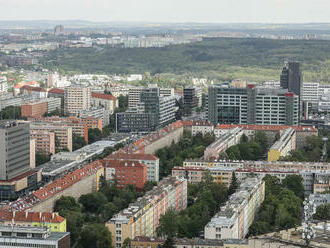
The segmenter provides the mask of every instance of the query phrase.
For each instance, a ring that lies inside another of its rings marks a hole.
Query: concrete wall
[[[174,140],[174,143],[180,142],[179,141],[183,135],[183,127],[179,128],[167,135],[163,137],[149,145],[146,146],[145,149],[144,153],[149,154],[154,154],[157,150],[171,145]]]
[[[74,184],[70,187],[44,201],[37,204],[32,207],[31,210],[37,212],[53,212],[53,208],[56,201],[57,200],[62,196],[69,196],[73,197],[77,200],[81,195],[90,193],[95,192],[97,188],[96,185],[98,181],[99,173],[99,169],[98,172],[89,176],[86,177]]]

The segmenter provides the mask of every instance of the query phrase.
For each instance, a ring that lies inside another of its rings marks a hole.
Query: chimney
[[[54,211],[53,213],[52,211],[52,219],[54,219],[55,215]]]
[[[14,219],[15,217],[16,211],[14,209],[12,218]]]
[[[42,217],[42,212],[39,212],[39,219],[43,218]]]
[[[27,220],[29,212],[27,211],[25,211],[25,217]]]

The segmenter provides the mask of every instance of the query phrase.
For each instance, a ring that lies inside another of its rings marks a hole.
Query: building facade
[[[89,110],[91,106],[91,90],[89,87],[77,85],[72,85],[69,87],[65,88],[64,93],[64,109],[65,113],[76,115],[78,115],[80,111],[85,110]]]
[[[178,211],[185,209],[187,205],[187,181],[184,179],[180,179],[169,177],[160,181],[158,185],[152,190],[148,192],[134,203],[130,204],[129,207],[112,217],[106,224],[109,230],[112,234],[113,247],[122,247],[124,240],[127,238],[133,239],[138,236],[144,236],[151,237],[155,236],[159,221],[160,216],[165,213],[167,209],[172,208]]]
[[[248,234],[248,230],[254,219],[256,214],[264,199],[265,195],[265,182],[261,179],[257,177],[250,177],[241,182],[239,189],[235,193],[231,195],[229,199],[226,203],[204,228],[205,238],[208,239],[242,239]]]
[[[245,88],[234,88],[222,85],[217,85],[213,86],[209,86],[208,103],[208,120],[215,125],[228,123],[231,124],[250,124],[273,125],[299,125],[299,98],[296,94],[291,93],[284,89],[278,88],[268,88],[258,87],[255,85],[249,85]]]
[[[116,153],[110,155],[105,158],[105,160],[109,159],[114,160],[121,160],[136,161],[145,164],[147,167],[147,181],[159,182],[159,158],[151,154],[140,154],[142,153],[136,154],[120,153]]]

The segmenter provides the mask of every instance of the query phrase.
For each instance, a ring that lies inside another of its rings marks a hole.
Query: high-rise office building
[[[184,89],[184,107],[186,110],[190,110],[194,108],[201,107],[202,105],[202,91],[200,88],[192,86],[186,86]]]
[[[302,74],[300,68],[300,63],[296,62],[286,62],[281,74],[280,79],[280,84],[282,88],[286,89],[290,92],[294,92],[293,93],[299,96],[301,95],[302,81]]]
[[[78,85],[75,85],[65,88],[64,97],[64,109],[65,113],[71,114],[78,115],[80,111],[85,110],[89,110],[91,106],[91,90],[89,87]]]
[[[30,170],[30,129],[28,123],[18,123],[14,121],[1,121],[0,124],[0,180],[10,180],[27,172]]]
[[[56,25],[54,28],[54,34],[55,36],[59,35],[63,35],[64,33],[64,26],[62,25]]]
[[[159,127],[162,127],[166,125],[175,119],[175,97],[168,97],[162,96],[161,97],[159,88],[145,88],[141,93],[140,99],[144,107],[144,113],[147,113],[154,114],[157,124],[155,124]]]
[[[219,123],[251,124],[274,125],[299,125],[299,97],[293,93],[289,92],[285,89],[277,88],[268,88],[258,87],[255,85],[249,85],[245,88],[236,88],[220,85],[215,85],[208,88],[208,120],[215,125]]]

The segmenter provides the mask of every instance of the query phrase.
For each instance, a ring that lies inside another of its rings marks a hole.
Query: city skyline
[[[249,1],[243,0],[232,1],[228,0],[222,0],[218,1],[214,0],[196,1],[181,0],[180,2],[172,0],[164,1],[158,1],[144,0],[138,1],[130,0],[126,0],[118,2],[113,1],[101,0],[92,1],[90,0],[72,0],[68,1],[60,0],[25,0],[27,1],[14,0],[8,1],[4,0],[0,0],[0,5],[2,10],[2,14],[0,20],[75,20],[77,19],[102,22],[181,22],[216,23],[307,23],[330,22],[330,17],[329,12],[330,2],[323,0],[308,1],[288,0],[253,0]],[[299,5],[299,11],[295,10]],[[239,10],[236,6],[240,6]]]

